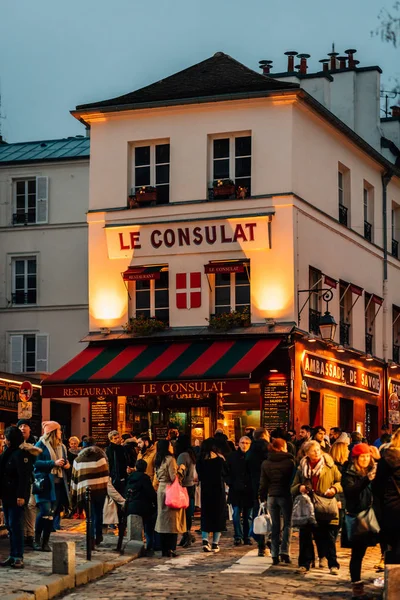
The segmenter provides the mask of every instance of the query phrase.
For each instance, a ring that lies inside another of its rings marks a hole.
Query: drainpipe
[[[387,307],[388,285],[388,248],[387,213],[387,187],[393,175],[393,172],[389,170],[382,175],[382,195],[383,217],[383,249],[384,253],[383,264],[383,297],[384,301],[383,306],[383,356],[385,365],[384,388],[383,400],[384,406],[384,420],[387,420],[388,414],[388,362],[387,325],[388,305]]]

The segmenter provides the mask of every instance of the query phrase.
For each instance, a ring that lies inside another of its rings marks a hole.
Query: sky
[[[9,142],[52,139],[84,134],[83,126],[69,114],[77,105],[111,98],[137,89],[210,57],[217,51],[222,51],[257,71],[259,59],[272,59],[276,71],[286,71],[285,51],[290,50],[311,54],[309,73],[317,70],[318,61],[331,51],[332,41],[341,54],[348,48],[356,48],[360,66],[379,65],[383,70],[382,81],[387,89],[392,89],[396,77],[400,79],[400,52],[370,33],[378,24],[378,13],[382,7],[390,8],[395,0],[232,0],[0,0],[0,88],[1,96],[0,129],[4,139]]]

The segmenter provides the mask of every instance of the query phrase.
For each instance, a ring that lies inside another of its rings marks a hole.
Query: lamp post
[[[327,342],[333,342],[334,340],[337,324],[334,318],[328,310],[328,303],[332,300],[333,296],[332,290],[328,290],[323,293],[322,298],[326,303],[326,310],[324,315],[320,317],[318,324],[321,336],[322,339]]]

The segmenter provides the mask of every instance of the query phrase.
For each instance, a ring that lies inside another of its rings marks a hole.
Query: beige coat
[[[152,482],[153,482],[155,471],[154,463],[157,450],[157,446],[156,443],[151,446],[146,448],[145,452],[143,453],[140,451],[138,455],[137,460],[142,459],[146,461],[147,465],[145,473],[149,476]]]
[[[157,494],[157,520],[155,526],[156,533],[182,533],[186,532],[186,514],[184,509],[173,509],[165,505],[165,500],[166,486],[170,484],[175,480],[176,476],[180,476],[184,469],[184,465],[179,466],[179,472],[175,458],[168,455],[163,463],[156,471],[157,479],[159,483]]]
[[[105,500],[103,511],[103,524],[116,524],[119,522],[117,508],[117,504],[123,507],[125,500],[113,486],[110,477],[107,487],[107,496]]]

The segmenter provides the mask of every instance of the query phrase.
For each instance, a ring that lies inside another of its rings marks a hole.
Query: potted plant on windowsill
[[[212,185],[213,195],[214,198],[223,197],[236,198],[236,189],[234,181],[230,179],[219,179],[213,181]]]
[[[209,321],[209,328],[216,331],[226,331],[234,328],[243,327],[247,327],[251,325],[251,319],[250,312],[247,306],[243,311],[239,311],[233,310],[233,311],[211,315],[209,319],[205,319]]]
[[[152,186],[141,186],[136,192],[136,201],[140,203],[145,202],[156,202],[157,198],[157,191],[156,187]]]
[[[153,317],[147,317],[143,315],[139,315],[136,317],[131,317],[124,327],[125,332],[140,336],[145,336],[150,335],[156,332],[165,330],[168,326],[166,322],[160,320]]]

